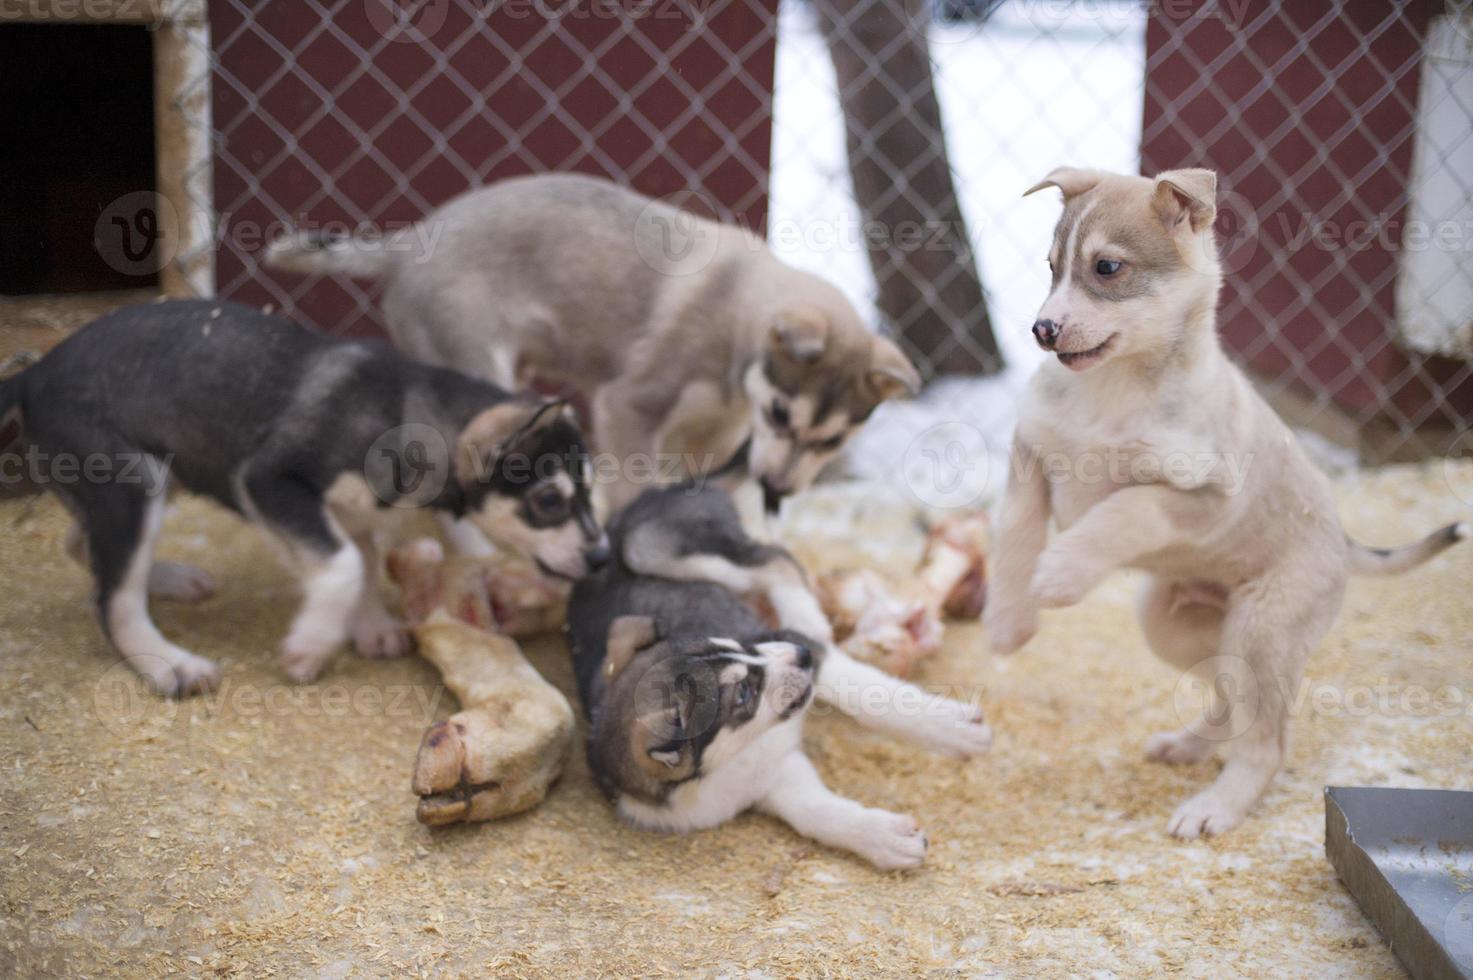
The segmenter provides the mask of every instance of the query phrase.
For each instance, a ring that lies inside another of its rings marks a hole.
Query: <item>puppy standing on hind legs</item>
[[[983,620],[993,650],[1010,654],[1034,635],[1039,609],[1074,604],[1117,567],[1150,573],[1140,604],[1141,625],[1153,652],[1175,666],[1213,677],[1220,698],[1209,721],[1150,739],[1149,756],[1167,762],[1199,761],[1224,745],[1227,761],[1213,785],[1180,805],[1167,826],[1172,835],[1188,838],[1226,832],[1241,821],[1281,769],[1288,749],[1290,707],[1308,657],[1335,620],[1349,573],[1390,574],[1416,566],[1467,535],[1466,525],[1451,525],[1412,545],[1391,551],[1367,549],[1349,540],[1339,525],[1328,485],[1288,430],[1219,347],[1214,314],[1222,276],[1213,235],[1217,177],[1206,170],[1167,171],[1152,179],[1061,167],[1030,191],[1057,186],[1065,202],[1049,257],[1054,282],[1032,331],[1041,347],[1057,356],[1038,370],[1023,399],[1000,523],[992,592]],[[1072,460],[1068,474],[1045,473],[1044,459]]]

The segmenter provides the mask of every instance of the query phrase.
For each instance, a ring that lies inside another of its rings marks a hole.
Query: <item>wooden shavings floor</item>
[[[175,705],[144,695],[101,640],[89,612],[87,577],[62,556],[63,514],[52,500],[0,507],[0,974],[490,975],[897,975],[936,970],[968,975],[1103,973],[1397,975],[1395,962],[1323,860],[1321,788],[1327,783],[1468,788],[1473,782],[1473,547],[1465,545],[1406,577],[1353,582],[1341,620],[1310,665],[1290,766],[1246,825],[1219,841],[1178,843],[1162,832],[1173,806],[1214,776],[1215,764],[1169,769],[1141,759],[1146,736],[1177,724],[1173,674],[1148,654],[1132,621],[1130,576],[1116,577],[1080,607],[1052,614],[1028,651],[1003,663],[987,655],[979,626],[957,626],[919,679],[932,688],[980,693],[999,737],[991,755],[965,764],[925,756],[821,713],[807,738],[819,768],[834,787],[864,802],[916,814],[933,841],[925,870],[883,876],[845,855],[811,846],[769,818],[747,815],[728,827],[679,839],[643,834],[617,824],[578,758],[542,808],[503,823],[432,832],[415,823],[408,776],[422,728],[454,707],[421,661],[369,662],[343,653],[316,686],[286,686],[275,651],[295,603],[294,588],[256,533],[210,505],[184,498],[165,527],[161,556],[198,562],[217,575],[219,595],[199,605],[155,603],[165,633],[223,664],[226,684],[216,695]],[[1342,515],[1363,541],[1390,545],[1471,513],[1473,468],[1437,464],[1357,475],[1341,482]],[[823,563],[888,554],[901,567],[920,545],[907,517],[870,495],[833,489],[809,501],[807,555]],[[531,643],[528,653],[554,682],[572,691],[560,640]]]

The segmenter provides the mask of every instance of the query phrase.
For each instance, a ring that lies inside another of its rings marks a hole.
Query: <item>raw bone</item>
[[[461,557],[446,559],[438,542],[424,538],[396,548],[388,558],[389,574],[399,583],[420,655],[434,664],[463,710],[425,730],[415,764],[411,785],[420,798],[416,817],[431,826],[488,820],[521,812],[538,804],[561,773],[571,747],[575,727],[574,712],[563,694],[542,678],[510,636],[487,631],[502,623],[525,635],[555,617],[559,623],[566,590],[542,576],[531,564],[515,558],[474,559]]]
[[[981,512],[951,516],[932,527],[913,582],[907,587],[894,585],[874,570],[860,569],[831,572],[817,576],[816,587],[820,603],[833,626],[835,638],[847,653],[899,676],[907,676],[921,660],[939,650],[943,632],[942,618],[974,619],[980,614],[986,595],[985,551],[987,540],[987,520]]]

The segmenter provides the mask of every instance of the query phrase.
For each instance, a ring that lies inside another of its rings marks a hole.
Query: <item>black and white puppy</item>
[[[914,738],[940,751],[964,757],[987,748],[991,736],[978,708],[940,698],[850,658],[832,644],[829,626],[806,586],[801,569],[786,549],[748,539],[729,496],[714,488],[673,487],[646,491],[610,523],[611,561],[575,585],[567,614],[579,692],[590,721],[588,757],[594,775],[622,817],[640,827],[677,832],[713,827],[754,806],[779,817],[805,836],[859,854],[881,868],[918,867],[925,855],[925,838],[911,817],[864,806],[829,791],[801,749],[802,721],[814,692],[864,724]],[[784,628],[770,628],[740,596],[765,593]]]
[[[201,569],[151,561],[170,481],[216,500],[274,533],[301,575],[306,598],[283,644],[286,671],[299,683],[313,679],[350,635],[361,653],[386,657],[408,650],[408,635],[381,605],[373,536],[383,517],[418,505],[469,518],[493,537],[526,551],[550,572],[576,578],[607,557],[607,544],[590,509],[583,438],[560,406],[523,398],[456,372],[415,363],[381,342],[334,339],[238,304],[185,300],[124,307],[77,331],[34,366],[0,384],[0,428],[11,440],[0,448],[3,480],[54,491],[77,521],[68,549],[92,568],[102,628],[129,663],[161,694],[184,695],[210,689],[218,682],[218,667],[163,638],[148,614],[148,592],[184,598],[207,595],[213,586]]]

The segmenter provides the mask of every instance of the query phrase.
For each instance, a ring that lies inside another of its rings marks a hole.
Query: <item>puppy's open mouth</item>
[[[1118,333],[1112,335],[1099,345],[1088,350],[1076,352],[1057,352],[1059,361],[1072,370],[1084,370],[1101,360],[1118,336]]]
[[[786,706],[779,712],[779,719],[784,720],[790,718],[807,706],[814,692],[813,682],[809,679]]]

